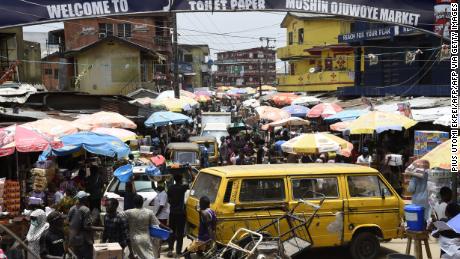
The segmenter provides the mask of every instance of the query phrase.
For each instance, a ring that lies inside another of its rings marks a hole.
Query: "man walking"
[[[155,197],[154,202],[154,206],[153,211],[155,215],[162,225],[167,226],[168,226],[168,222],[170,211],[170,207],[168,201],[168,196],[165,190],[164,182],[159,182],[158,185],[157,189],[158,195]],[[153,239],[154,247],[154,253],[156,258],[160,258],[161,247],[161,243],[163,242],[159,239],[155,238]]]
[[[110,198],[106,206],[106,211],[107,213],[104,218],[104,228],[102,236],[102,243],[119,243],[123,249],[128,246],[129,242],[128,229],[128,224],[126,218],[122,217],[117,211],[119,205],[118,200],[114,198]]]
[[[187,185],[182,184],[182,175],[176,174],[178,175],[174,175],[174,185],[170,186],[167,193],[168,199],[170,205],[169,226],[173,232],[168,242],[169,250],[167,256],[172,258],[173,254],[174,242],[177,241],[176,248],[176,256],[181,256],[184,235],[185,227],[185,206],[184,204],[185,194],[188,189]]]
[[[69,225],[69,245],[73,252],[74,252],[78,259],[93,259],[93,242],[94,244],[92,225],[92,220],[89,207],[88,209],[89,202],[88,197],[91,195],[83,191],[79,191],[75,197],[77,204],[72,207],[69,211],[68,217]]]
[[[66,217],[59,212],[53,211],[47,216],[47,220],[49,224],[49,228],[44,232],[40,240],[40,254],[41,258],[62,258],[65,252],[64,247],[64,238],[65,240],[64,231],[64,218]]]

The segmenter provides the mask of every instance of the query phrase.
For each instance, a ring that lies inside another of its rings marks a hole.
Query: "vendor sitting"
[[[199,204],[200,220],[199,228],[198,239],[193,241],[186,249],[182,255],[186,258],[191,258],[191,253],[196,253],[200,254],[210,249],[215,241],[216,234],[216,230],[217,218],[215,213],[210,207],[210,200],[206,195],[200,198]]]

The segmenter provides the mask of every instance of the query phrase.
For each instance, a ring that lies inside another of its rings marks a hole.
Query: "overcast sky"
[[[284,46],[286,41],[285,30],[280,28],[280,24],[286,13],[276,13],[248,12],[246,13],[198,13],[178,14],[179,43],[194,44],[209,44],[212,54],[221,51],[257,47],[261,46],[260,37],[270,37],[276,39],[276,43],[270,43],[277,47]],[[62,23],[51,23],[42,25],[24,27],[24,32],[44,32],[57,29],[63,27]],[[214,35],[216,34],[226,34],[224,35]]]

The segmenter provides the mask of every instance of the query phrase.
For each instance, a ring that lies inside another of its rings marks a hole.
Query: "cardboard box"
[[[94,250],[93,259],[123,259],[123,252],[121,246],[117,243],[101,243],[99,244],[94,244],[93,246]]]
[[[414,155],[417,156],[422,156],[432,150],[437,146],[443,142],[449,139],[449,135],[448,132],[436,131],[415,131],[414,134]]]

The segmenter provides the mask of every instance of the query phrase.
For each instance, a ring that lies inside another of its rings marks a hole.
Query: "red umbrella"
[[[284,106],[291,105],[291,104],[295,99],[299,98],[299,96],[293,93],[279,93],[272,96],[272,101],[278,106]]]
[[[316,105],[308,112],[307,117],[310,118],[316,118],[320,117],[325,118],[335,114],[343,110],[340,106],[334,103],[321,103]]]
[[[15,125],[0,129],[0,156],[5,156],[13,154],[15,149],[19,152],[40,152],[45,150],[51,146],[53,148],[59,148],[63,146],[62,142],[54,138],[43,135],[35,131],[21,126]]]

